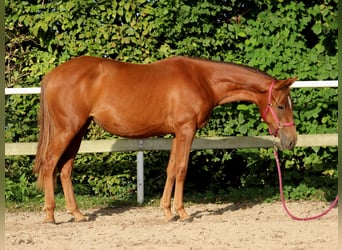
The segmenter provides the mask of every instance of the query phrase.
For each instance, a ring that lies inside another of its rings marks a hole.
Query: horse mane
[[[194,60],[206,62],[210,62],[220,64],[231,65],[240,68],[242,68],[251,72],[258,74],[260,74],[268,78],[273,79],[273,77],[265,72],[255,67],[250,66],[236,63],[232,62],[228,62],[213,60],[208,59],[204,58],[200,58],[194,57],[195,58],[189,57],[184,57],[182,58],[186,58]]]
[[[265,76],[266,77],[273,78],[272,76],[261,70],[257,68],[251,66],[239,64],[231,62],[220,62],[224,64],[229,64],[233,65],[237,67],[243,68],[254,73],[261,74]]]

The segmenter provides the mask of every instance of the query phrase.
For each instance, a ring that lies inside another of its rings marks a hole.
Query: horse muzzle
[[[285,132],[284,129],[280,129],[278,130],[278,134],[280,141],[280,145],[281,149],[284,149],[293,150],[297,143],[297,135],[295,131],[290,131],[292,132],[291,134],[287,131],[288,133]]]

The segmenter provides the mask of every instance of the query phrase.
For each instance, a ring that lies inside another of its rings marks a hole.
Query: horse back
[[[43,87],[50,100],[50,106],[62,114],[74,113],[81,114],[85,117],[93,117],[96,122],[111,133],[127,137],[143,137],[174,132],[178,124],[193,120],[199,128],[205,123],[212,108],[209,93],[199,78],[200,72],[191,72],[194,66],[180,58],[168,59],[149,64],[138,64],[126,63],[113,60],[93,57],[83,56],[71,60],[57,67],[44,78]],[[146,135],[145,131],[150,131]]]

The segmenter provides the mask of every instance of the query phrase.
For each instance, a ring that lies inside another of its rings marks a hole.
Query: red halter
[[[280,129],[287,126],[295,126],[295,124],[294,122],[290,122],[282,123],[279,119],[277,115],[272,106],[273,106],[271,102],[272,97],[272,93],[275,82],[275,80],[273,80],[270,86],[269,90],[268,101],[267,106],[262,115],[263,120],[265,120],[267,113],[270,111],[274,119],[278,125],[278,126],[273,132],[269,126],[269,130],[270,134],[276,137]]]

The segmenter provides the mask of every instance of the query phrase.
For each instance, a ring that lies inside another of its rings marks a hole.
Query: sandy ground
[[[338,208],[334,209],[323,218],[312,221],[294,221],[285,214],[280,203],[264,204],[229,204],[197,204],[187,206],[187,210],[193,217],[193,222],[165,222],[161,210],[156,207],[129,207],[98,209],[85,211],[90,221],[81,223],[73,222],[68,214],[61,212],[56,213],[57,225],[49,224],[42,224],[43,213],[35,212],[5,213],[5,227],[6,249],[35,249],[79,249],[83,250],[90,249],[186,249],[278,249],[307,249],[311,250],[318,249],[337,249],[338,227]],[[294,213],[300,216],[314,215],[326,208],[327,204],[318,202],[293,202],[288,204],[289,209]]]

